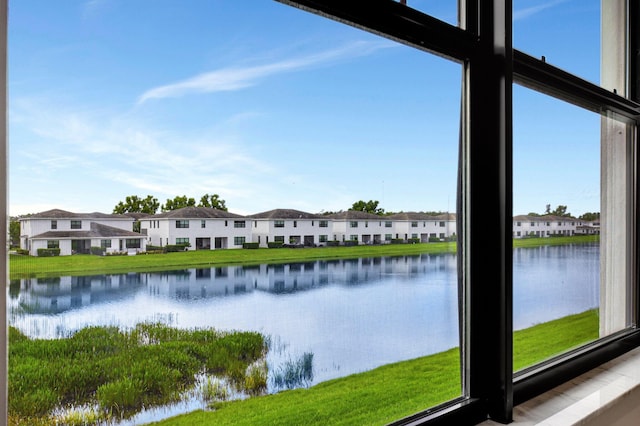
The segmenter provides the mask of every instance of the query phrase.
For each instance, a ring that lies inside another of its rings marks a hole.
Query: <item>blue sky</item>
[[[356,200],[379,200],[386,211],[454,210],[461,65],[270,0],[134,0],[16,0],[9,3],[9,67],[10,213],[16,215],[58,208],[79,212],[108,212],[128,195],[154,195],[162,202],[177,195],[219,194],[233,213],[249,214],[277,208],[293,208],[311,212],[346,209]],[[545,204],[565,204],[575,214],[598,210],[599,116],[517,87],[514,96],[514,213],[543,212]],[[514,46],[597,83],[599,66],[599,1],[590,0],[514,0]],[[456,23],[455,1],[409,1],[409,5],[451,23]],[[583,167],[572,167],[578,160]]]

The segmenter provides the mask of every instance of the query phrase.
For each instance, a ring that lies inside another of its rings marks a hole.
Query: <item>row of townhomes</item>
[[[359,244],[382,244],[396,242],[428,242],[456,239],[456,215],[450,213],[431,215],[424,213],[401,213],[384,216],[355,211],[348,211],[327,215],[314,214],[290,209],[277,209],[246,216],[211,208],[199,207],[189,207],[152,215],[136,214],[124,215],[97,213],[76,213],[55,209],[20,218],[20,247],[33,255],[38,255],[38,249],[60,249],[60,255],[91,252],[92,248],[105,253],[123,253],[134,254],[146,251],[148,246],[161,247],[172,245],[183,245],[189,250],[208,250],[241,248],[247,243],[255,243],[260,247],[281,244],[287,246],[313,246]],[[569,217],[546,216],[514,216],[513,233],[514,238],[599,233],[599,223],[582,221]],[[135,222],[139,222],[139,232],[133,232]]]

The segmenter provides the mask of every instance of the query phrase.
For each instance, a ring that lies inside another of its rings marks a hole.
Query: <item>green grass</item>
[[[82,255],[51,257],[44,258],[18,255],[10,255],[9,271],[11,279],[28,278],[37,278],[72,275],[86,275],[108,273],[147,272],[164,270],[231,265],[302,262],[317,260],[402,255],[418,255],[424,253],[456,253],[456,243],[442,242],[444,243],[396,244],[374,246],[330,247],[295,249],[256,249],[210,250],[131,256],[104,256]],[[514,240],[514,247],[532,247],[544,245],[557,245],[573,243],[582,243],[598,241],[597,236],[578,236],[574,237],[537,238]]]
[[[408,361],[386,365],[370,371],[321,383],[308,389],[301,389],[239,401],[226,402],[217,405],[215,411],[198,411],[154,423],[163,426],[210,425],[254,425],[258,424],[281,425],[301,424],[308,425],[381,425],[399,419],[460,396],[461,392],[458,348]],[[517,369],[542,361],[585,343],[592,341],[598,337],[598,316],[596,310],[582,313],[514,332],[514,363]]]
[[[246,376],[251,366],[266,355],[267,348],[263,336],[254,332],[219,332],[213,329],[181,330],[158,324],[143,323],[126,332],[114,327],[87,327],[67,338],[51,340],[29,339],[14,328],[10,328],[9,351],[8,403],[11,423],[16,425],[43,424],[54,422],[49,416],[54,408],[71,405],[80,407],[86,404],[99,407],[91,416],[102,420],[130,416],[144,407],[152,407],[178,400],[183,392],[193,387],[198,373],[214,374],[225,378],[239,390],[244,390],[246,380],[255,378]],[[250,393],[260,393],[254,384]]]

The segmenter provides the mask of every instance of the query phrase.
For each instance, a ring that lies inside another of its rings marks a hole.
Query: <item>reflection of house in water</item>
[[[33,313],[57,313],[98,303],[107,303],[114,300],[132,296],[139,291],[146,291],[149,295],[179,300],[189,300],[240,295],[258,291],[276,294],[310,290],[331,284],[343,286],[364,285],[392,278],[412,277],[430,272],[450,268],[455,274],[455,255],[422,255],[410,256],[378,257],[336,260],[325,260],[299,263],[216,267],[118,275],[104,275],[39,279],[26,279],[13,282],[10,287],[11,299],[17,299],[22,308]]]
[[[31,313],[44,314],[55,314],[93,304],[105,303],[131,296],[146,285],[146,275],[138,273],[117,275],[72,276],[48,278],[31,278],[14,281],[12,285],[11,298],[18,298],[18,303],[21,308]],[[15,287],[19,281],[19,290]]]

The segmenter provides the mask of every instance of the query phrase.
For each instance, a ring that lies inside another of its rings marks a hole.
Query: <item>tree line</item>
[[[205,194],[200,197],[200,201],[197,204],[195,198],[189,197],[185,195],[177,196],[172,199],[167,199],[164,204],[160,204],[157,198],[149,194],[144,198],[134,195],[127,196],[124,201],[120,201],[113,209],[113,214],[139,213],[156,214],[159,208],[163,212],[165,212],[187,207],[205,207],[214,208],[219,210],[228,211],[225,200],[220,198],[218,194]]]

